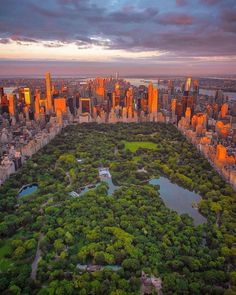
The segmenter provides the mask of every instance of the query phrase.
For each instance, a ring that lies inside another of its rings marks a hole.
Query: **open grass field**
[[[131,151],[131,152],[135,152],[140,148],[152,149],[155,150],[156,148],[156,144],[152,142],[147,141],[145,142],[132,142],[124,141],[125,147],[125,149],[127,149]]]

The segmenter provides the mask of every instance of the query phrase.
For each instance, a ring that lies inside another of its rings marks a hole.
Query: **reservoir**
[[[159,185],[160,187],[160,196],[163,200],[166,206],[171,209],[175,210],[178,214],[182,214],[187,213],[193,218],[195,226],[203,223],[206,222],[206,218],[199,213],[198,209],[196,209],[192,207],[193,203],[199,203],[201,199],[201,197],[197,194],[181,187],[176,184],[172,183],[169,179],[164,177],[160,177],[159,179],[153,179],[149,181],[150,184],[155,185]]]

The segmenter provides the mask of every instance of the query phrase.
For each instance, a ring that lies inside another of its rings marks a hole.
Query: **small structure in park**
[[[78,158],[76,159],[78,163],[83,163],[84,161],[84,159]]]
[[[162,280],[159,278],[154,277],[153,275],[149,276],[143,271],[142,270],[141,279],[141,295],[149,294],[153,294],[153,291],[157,293],[155,294],[162,295],[162,290],[161,292],[162,286]]]
[[[101,167],[103,168],[99,168],[99,177],[102,178],[111,178],[111,175],[109,171],[109,168]]]
[[[79,197],[79,194],[77,192],[73,191],[69,193],[70,196],[75,197]]]

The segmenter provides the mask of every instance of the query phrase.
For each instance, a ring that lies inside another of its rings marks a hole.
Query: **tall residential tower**
[[[51,77],[49,72],[46,72],[45,76],[46,82],[46,107],[47,113],[51,113],[52,111],[52,103],[51,86]]]

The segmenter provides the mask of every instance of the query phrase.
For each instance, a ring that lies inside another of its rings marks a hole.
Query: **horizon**
[[[235,78],[236,72],[232,71],[228,71],[225,73],[221,73],[218,71],[212,71],[210,68],[208,71],[199,69],[199,70],[194,69],[188,70],[182,67],[168,68],[164,66],[161,67],[157,65],[132,63],[127,65],[101,62],[97,63],[93,62],[83,62],[61,61],[31,61],[1,60],[0,58],[0,65],[1,71],[0,76],[1,78],[6,77],[6,78],[13,77],[19,78],[20,77],[31,77],[33,78],[44,77],[45,73],[49,71],[54,77],[72,77],[81,76],[85,78],[100,76],[114,76],[116,72],[121,77],[133,78],[172,77],[186,77],[211,78],[215,78],[219,77],[226,78]],[[232,70],[235,68],[234,64],[231,64]]]

